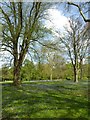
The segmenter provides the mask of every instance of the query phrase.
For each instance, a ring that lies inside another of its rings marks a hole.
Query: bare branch
[[[14,32],[14,27],[11,22],[8,15],[7,15],[1,7],[0,5],[0,9],[1,9],[6,21],[7,21],[7,23],[9,27],[10,32],[12,36],[13,37],[14,37],[14,33],[13,30]]]
[[[82,17],[85,22],[90,22],[90,19],[87,19],[81,9],[80,6],[72,2],[68,2],[69,5],[72,5],[77,7]]]
[[[13,55],[12,51],[11,51],[5,47],[6,48],[1,48],[1,51],[7,51]]]
[[[9,45],[11,44],[8,44],[2,43],[1,45],[11,49],[12,51],[13,47]]]

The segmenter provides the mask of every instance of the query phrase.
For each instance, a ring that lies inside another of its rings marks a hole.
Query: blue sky
[[[66,25],[69,29],[69,25],[68,20],[70,17],[70,16],[74,15],[75,17],[79,17],[79,13],[77,8],[73,6],[71,7],[70,11],[67,12],[65,9],[65,4],[60,4],[60,2],[57,6],[53,6],[55,7],[49,9],[48,11],[49,15],[49,19],[51,19],[52,23],[49,21],[47,21],[45,22],[47,27],[50,28],[50,27],[54,29],[59,29],[60,27],[60,29],[63,33],[64,27],[63,29],[64,25],[66,28]],[[9,56],[9,54],[5,53],[5,56]],[[85,24],[81,16],[80,18],[83,22]],[[2,63],[0,59],[0,68]],[[7,62],[6,60],[5,62]]]

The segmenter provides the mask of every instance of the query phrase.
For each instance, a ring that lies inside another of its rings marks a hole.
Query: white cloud
[[[50,19],[45,22],[47,28],[51,28],[56,29],[64,30],[64,27],[67,27],[68,29],[69,25],[68,18],[64,16],[61,12],[62,11],[60,11],[57,9],[49,9],[48,12],[47,12],[49,17],[47,18]]]

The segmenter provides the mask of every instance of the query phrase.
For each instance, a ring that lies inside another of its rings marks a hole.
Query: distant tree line
[[[74,78],[73,68],[71,63],[62,63],[64,64],[58,63],[60,65],[56,65],[53,67],[52,65],[52,72],[51,69],[50,63],[47,63],[35,64],[27,59],[26,59],[23,66],[21,70],[21,74],[20,77],[21,81],[25,81],[38,80],[51,80],[51,73],[52,75],[52,80],[58,79],[67,80],[73,80]],[[2,67],[2,81],[12,81],[13,79],[13,67],[10,68],[5,65],[5,66]],[[87,80],[89,79],[88,68],[88,64],[83,64],[83,68],[82,70],[83,74],[82,76],[82,80]],[[78,79],[81,80],[80,78],[80,74],[79,73]]]

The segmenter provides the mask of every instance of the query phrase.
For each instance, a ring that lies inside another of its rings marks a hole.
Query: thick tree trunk
[[[17,51],[18,47],[17,42],[19,40],[16,39],[13,46],[14,46],[13,53],[14,51],[14,63],[13,76],[13,85],[18,86],[20,83],[20,67],[18,63],[19,62],[18,57],[18,49]]]
[[[19,86],[21,83],[21,78],[20,74],[23,61],[27,52],[28,48],[27,46],[26,50],[22,51],[20,54],[19,59],[17,54],[14,58],[14,78],[13,83],[15,86]]]
[[[14,66],[14,76],[13,85],[18,86],[20,85],[20,66],[18,65],[16,66]]]

